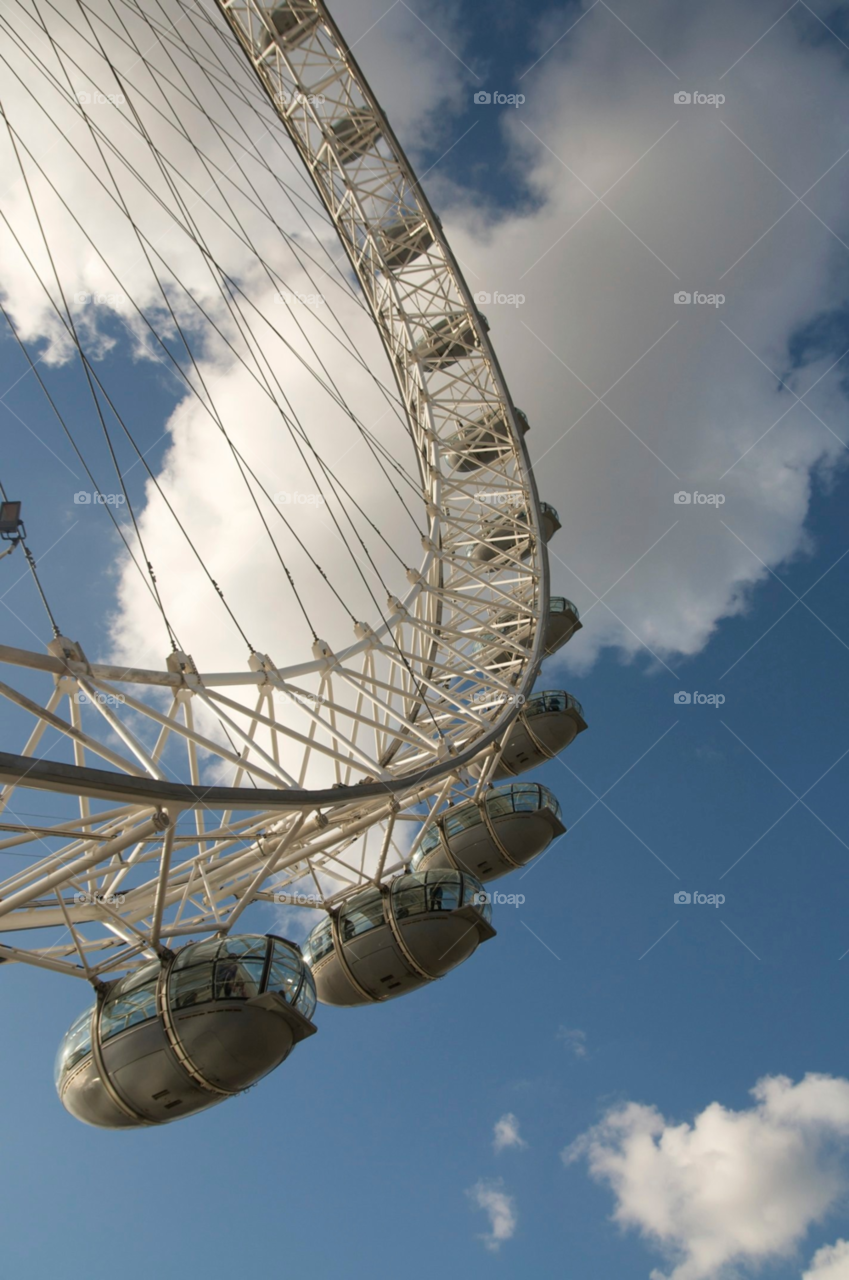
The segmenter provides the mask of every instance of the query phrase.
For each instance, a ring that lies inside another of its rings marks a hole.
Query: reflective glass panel
[[[445,869],[399,876],[391,885],[393,907],[396,919],[403,919],[418,914],[453,910],[460,905],[462,880],[460,873]]]
[[[91,1021],[92,1009],[88,1008],[75,1019],[60,1045],[55,1064],[54,1076],[57,1087],[63,1075],[70,1071],[76,1064],[89,1054],[91,1047]]]
[[[177,1009],[207,1002],[212,999],[213,964],[210,960],[183,970],[172,969],[169,981],[169,1000],[171,1007]]]
[[[311,1020],[314,1013],[317,1001],[316,989],[313,977],[309,969],[305,967],[301,988],[296,1001],[296,1007],[303,1016]]]
[[[525,712],[530,715],[556,711],[563,711],[574,708],[583,719],[583,710],[580,703],[571,695],[563,691],[546,691],[529,699],[524,708]]]
[[[459,872],[446,870],[436,870],[425,873],[426,889],[426,910],[431,911],[451,911],[457,909],[461,904],[462,878]]]
[[[216,938],[190,945],[182,949],[177,956],[173,968],[177,970],[215,958],[221,945],[220,940]]]
[[[417,854],[423,855],[431,851],[439,845],[440,840],[438,827],[434,823],[428,830],[421,842]]]
[[[224,939],[220,945],[219,958],[227,955],[248,958],[264,959],[267,948],[267,938],[263,935],[237,935]]]
[[[120,981],[107,996],[101,1015],[100,1026],[100,1039],[102,1043],[132,1026],[151,1020],[157,1016],[156,1001],[156,992],[160,971],[159,962],[153,962],[137,972]]]
[[[135,988],[107,1001],[100,1017],[100,1040],[101,1044],[131,1027],[135,1027],[139,1023],[147,1023],[156,1016],[156,983],[160,977],[157,973],[155,978],[144,986]]]
[[[317,925],[304,944],[303,951],[306,958],[314,963],[330,953],[333,949],[332,925],[329,918]]]
[[[343,942],[384,924],[382,897],[378,888],[359,895],[350,901],[341,911],[339,920],[340,936]]]
[[[443,820],[444,829],[447,837],[474,826],[483,821],[479,808],[474,802],[468,802],[458,806],[455,810],[447,812]]]
[[[239,999],[249,999],[259,994],[265,964],[264,955],[260,958],[241,958],[237,955],[225,954],[215,963],[214,998],[218,1000]]]

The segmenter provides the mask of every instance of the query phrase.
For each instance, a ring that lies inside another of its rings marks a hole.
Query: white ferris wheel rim
[[[36,716],[37,727],[23,755],[0,753],[0,784],[6,797],[19,785],[74,795],[87,799],[122,800],[141,825],[159,822],[155,836],[164,846],[159,873],[114,941],[139,955],[158,951],[164,936],[230,928],[247,904],[267,896],[259,857],[234,878],[229,868],[218,886],[222,895],[239,883],[236,912],[222,918],[210,892],[211,910],[169,930],[162,922],[172,878],[173,816],[196,808],[263,811],[269,821],[252,822],[255,830],[287,815],[291,822],[278,840],[289,851],[274,862],[274,871],[301,867],[306,849],[318,852],[388,819],[462,785],[469,787],[468,766],[480,766],[472,794],[479,797],[519,709],[533,686],[545,653],[545,613],[549,596],[547,556],[540,503],[519,419],[479,313],[439,222],[386,118],[322,0],[290,0],[289,9],[310,29],[305,40],[288,46],[271,25],[272,6],[249,0],[216,0],[293,141],[349,256],[392,364],[408,417],[426,458],[421,468],[429,523],[422,560],[402,600],[390,598],[388,613],[375,627],[362,626],[354,644],[333,654],[319,642],[311,660],[281,669],[259,654],[250,670],[198,673],[189,659],[159,671],[89,663],[80,647],[60,638],[43,654],[1,646],[0,662],[52,674],[57,690],[84,689],[93,697],[113,687],[172,691],[176,699],[215,698],[215,708],[236,707],[226,691],[298,690],[297,681],[367,665],[375,653],[387,657],[399,629],[408,625],[449,572],[482,586],[474,607],[474,635],[489,636],[503,621],[509,590],[492,589],[492,569],[471,554],[506,522],[523,520],[527,540],[520,551],[495,544],[496,563],[513,576],[529,622],[523,650],[516,653],[508,677],[497,665],[470,673],[468,648],[447,642],[441,622],[420,626],[418,676],[408,665],[407,691],[428,707],[427,673],[442,669],[457,678],[466,671],[466,691],[449,695],[459,726],[406,762],[410,738],[396,729],[385,767],[365,778],[329,787],[305,787],[255,766],[251,786],[208,787],[195,775],[186,783],[153,776],[137,751],[131,773],[119,753],[105,754],[72,722],[75,764],[35,759],[34,750],[43,728],[69,726],[48,707],[42,709],[4,685],[3,694]],[[508,428],[510,457],[467,474],[448,464],[452,404],[477,404]],[[382,183],[391,194],[381,197],[386,210],[402,191],[405,215],[423,221],[432,237],[425,283],[417,286],[410,263],[387,265],[381,237],[388,223],[367,211]],[[445,393],[446,364],[422,351],[421,332],[438,334],[441,325],[469,347],[461,356],[463,388]],[[375,135],[364,179],[339,123],[353,113]],[[457,519],[457,493],[470,500],[495,483],[512,496],[513,513],[484,500],[476,521]],[[47,860],[41,888],[72,884],[81,871],[58,853]],[[27,911],[34,899],[32,878],[20,891],[20,928],[32,926]],[[338,87],[327,110],[315,104],[315,84]],[[16,892],[0,899],[0,919],[14,920]],[[80,763],[93,748],[115,771]],[[43,954],[36,962],[68,972],[72,966]],[[0,946],[0,957],[25,959],[21,948]],[[76,918],[103,920],[102,902]],[[382,850],[379,876],[398,868]],[[186,741],[210,746],[187,722]],[[92,834],[98,814],[77,829]],[[421,739],[415,711],[407,719]],[[107,727],[116,730],[119,718],[107,715]],[[139,842],[140,825],[126,845]],[[136,709],[155,717],[140,701]]]

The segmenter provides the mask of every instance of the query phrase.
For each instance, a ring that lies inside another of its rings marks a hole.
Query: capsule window
[[[339,923],[341,939],[345,942],[384,924],[383,903],[382,896],[379,890],[375,889],[358,896],[346,905],[341,911]]]
[[[302,969],[294,957],[275,951],[270,967],[267,983],[267,990],[273,992],[282,994],[290,1003],[294,1003],[301,980]]]
[[[477,805],[473,803],[469,803],[460,807],[454,811],[449,811],[444,818],[444,830],[448,837],[481,823],[482,817]]]
[[[399,877],[392,886],[392,899],[396,919],[404,919],[419,914],[451,911],[460,906],[462,877],[456,872],[439,870]]]
[[[435,824],[430,827],[420,843],[418,852],[423,855],[435,849],[440,843],[440,837],[438,828]]]
[[[215,1000],[250,999],[260,993],[264,967],[264,959],[241,959],[234,955],[224,955],[215,964]]]
[[[151,1020],[157,1016],[156,994],[160,971],[160,964],[155,961],[118,982],[106,997],[100,1019],[100,1037],[101,1043],[137,1024]]]
[[[305,956],[316,962],[332,952],[334,948],[332,925],[329,918],[314,929],[304,944],[303,948]]]
[[[169,998],[171,1005],[175,1010],[211,1001],[213,997],[213,965],[211,961],[207,961],[178,971],[176,963],[170,979]]]
[[[70,1072],[75,1065],[91,1052],[91,1019],[92,1011],[90,1007],[75,1019],[60,1046],[55,1065],[55,1079],[57,1086],[63,1076]]]

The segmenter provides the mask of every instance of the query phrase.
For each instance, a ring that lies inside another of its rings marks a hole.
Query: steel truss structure
[[[0,754],[0,812],[26,787],[66,797],[67,818],[40,826],[0,820],[0,850],[50,850],[0,885],[0,957],[31,962],[97,983],[191,937],[230,931],[251,902],[267,900],[331,908],[369,882],[382,882],[405,866],[428,824],[451,796],[480,796],[542,661],[549,588],[542,514],[518,415],[479,314],[441,228],[387,120],[322,0],[293,0],[275,10],[254,0],[218,0],[219,17],[239,43],[292,140],[340,237],[389,357],[415,449],[428,523],[421,561],[402,598],[389,597],[383,617],[357,625],[353,644],[338,653],[319,640],[309,661],[281,669],[268,654],[253,653],[246,671],[199,672],[189,654],[173,653],[161,671],[90,664],[80,643],[59,636],[41,653],[0,647],[5,676],[0,695],[32,718],[32,731],[18,755]],[[73,761],[41,760],[38,746],[48,726],[63,734]],[[46,682],[47,696],[37,702],[21,688],[21,670]],[[398,838],[404,821],[425,822],[413,845]],[[377,840],[367,855],[363,834],[377,826]]]

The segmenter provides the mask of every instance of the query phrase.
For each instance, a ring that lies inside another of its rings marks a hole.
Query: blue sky
[[[558,794],[570,833],[529,871],[497,886],[527,900],[495,912],[498,937],[443,982],[381,1008],[318,1011],[319,1031],[272,1077],[243,1097],[183,1124],[124,1136],[85,1129],[64,1113],[52,1089],[53,1058],[62,1033],[85,1001],[82,986],[24,966],[3,966],[0,989],[6,1032],[0,1063],[4,1119],[2,1222],[8,1271],[27,1280],[62,1268],[71,1276],[221,1275],[263,1267],[347,1280],[390,1268],[413,1280],[436,1274],[642,1279],[684,1265],[680,1280],[732,1273],[694,1263],[699,1212],[669,1234],[669,1253],[647,1238],[650,1209],[624,1229],[610,1219],[622,1195],[563,1150],[623,1103],[654,1105],[671,1125],[690,1124],[713,1103],[745,1113],[762,1077],[849,1076],[844,1018],[849,921],[846,915],[849,587],[844,366],[837,363],[818,388],[817,421],[798,407],[763,443],[752,444],[791,401],[781,376],[798,396],[842,355],[845,341],[846,228],[831,217],[846,192],[838,183],[810,216],[752,253],[724,318],[754,355],[706,315],[673,357],[624,389],[615,409],[665,461],[653,463],[628,431],[613,450],[600,406],[562,443],[558,427],[588,407],[574,371],[606,388],[676,319],[671,278],[627,239],[630,270],[601,229],[568,261],[554,256],[545,274],[566,296],[527,286],[521,320],[557,353],[530,369],[512,340],[518,321],[497,316],[492,330],[517,402],[530,405],[543,496],[562,509],[564,529],[551,546],[554,588],[580,601],[586,630],[545,672],[543,687],[566,687],[583,702],[590,728],[561,758],[532,775]],[[588,16],[540,68],[532,121],[579,133],[578,160],[609,153],[645,107],[646,146],[656,138],[651,59],[624,21],[674,65],[724,68],[725,39],[741,54],[781,15],[784,5],[755,4],[735,31],[699,32],[688,6],[657,3]],[[69,465],[71,457],[27,377],[3,397],[3,484],[24,502],[30,541],[67,630],[95,653],[107,647],[116,551],[101,513],[73,507],[68,470],[19,424],[24,418]],[[581,210],[579,191],[558,192],[543,151],[520,152],[519,123],[491,115],[445,159],[425,146],[426,94],[403,135],[453,216],[461,256],[474,250],[472,211],[487,219],[474,287],[510,287],[521,272],[509,226],[526,216],[527,243]],[[805,163],[816,169],[822,137],[805,132],[811,119],[839,120],[844,100],[846,5],[818,9],[837,36],[801,10],[757,46],[732,124],[802,190]],[[441,9],[432,21],[486,84],[511,92],[532,58],[574,22],[581,9],[510,8],[500,24],[479,4]],[[825,1120],[818,1169],[835,1172],[836,1192],[777,1259],[760,1246],[728,1265],[764,1263],[769,1280],[800,1278],[820,1247],[848,1236],[845,1126],[836,1113]],[[17,554],[1,565],[5,642],[33,647],[48,634]],[[661,231],[693,214],[686,200],[669,213],[665,172],[633,191],[617,211],[669,258]],[[716,253],[709,207],[679,247],[679,285],[710,288],[746,244]],[[458,139],[475,119],[468,100],[477,84],[436,41],[423,53],[446,78],[440,138]],[[132,360],[120,342],[113,357],[158,434],[175,401],[164,378]],[[740,487],[722,508],[673,505],[676,489],[722,492],[722,471],[751,446]],[[498,1250],[485,1247],[490,1221],[473,1196],[481,1184],[509,1198],[514,1227]],[[612,67],[608,95],[571,85],[577,56]],[[795,69],[799,132],[787,137],[776,86]],[[493,1151],[494,1124],[512,1114],[525,1145]],[[666,308],[628,293],[643,271],[657,273]],[[93,429],[68,371],[55,374],[93,447]],[[24,369],[12,343],[0,343],[0,383],[12,385]],[[379,89],[390,114],[408,110],[398,69]],[[400,48],[425,39],[412,16],[398,13]],[[726,896],[722,906],[674,903],[678,890]],[[724,705],[675,704],[677,691],[725,696]],[[710,162],[719,132],[680,143]],[[749,1187],[753,1219],[771,1204],[756,1176]],[[357,52],[367,74],[386,77],[366,39]],[[593,353],[572,341],[580,302]],[[362,3],[354,16],[364,29],[383,9]],[[249,927],[273,928],[272,913],[253,909]],[[816,1280],[843,1280],[847,1272],[819,1266]],[[592,296],[571,292],[585,278],[599,284]],[[761,230],[778,216],[765,195]],[[661,84],[667,110],[678,79]],[[666,561],[646,553],[662,537]],[[820,172],[840,154],[824,147]]]

